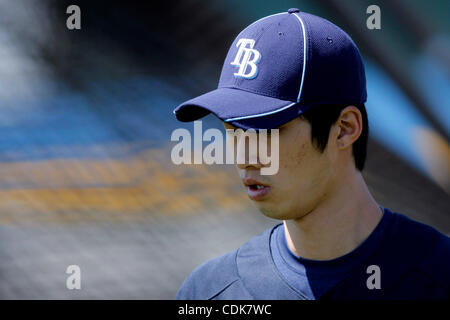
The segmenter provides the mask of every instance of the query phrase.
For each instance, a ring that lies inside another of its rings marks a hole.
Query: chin
[[[298,208],[297,210],[290,208],[282,208],[278,205],[270,204],[272,205],[266,204],[262,204],[262,203],[256,206],[264,216],[274,219],[281,220],[291,220],[300,219],[308,215],[309,211],[307,210],[301,210],[305,208]]]
[[[261,205],[257,206],[260,212],[265,216],[269,218],[280,220],[284,220],[291,219],[283,211],[278,208],[271,208],[268,206]]]

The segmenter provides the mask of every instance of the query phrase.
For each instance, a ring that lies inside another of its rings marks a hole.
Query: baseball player
[[[368,134],[368,120],[364,104],[367,96],[364,66],[360,53],[351,38],[341,29],[327,20],[293,8],[285,12],[268,16],[251,24],[238,35],[232,44],[225,60],[217,89],[181,104],[173,111],[179,121],[194,121],[210,113],[221,119],[227,129],[279,129],[279,171],[274,175],[260,175],[260,169],[265,166],[261,162],[237,164],[238,171],[249,197],[263,214],[282,222],[250,240],[238,249],[204,263],[191,273],[178,291],[176,299],[450,299],[450,238],[431,227],[412,220],[379,205],[370,194],[361,173],[365,163]]]

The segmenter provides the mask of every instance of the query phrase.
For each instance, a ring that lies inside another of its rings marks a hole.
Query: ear
[[[349,147],[358,139],[361,134],[363,125],[361,112],[354,106],[348,106],[342,110],[338,119],[335,125],[337,127],[338,133],[336,140],[337,147],[340,149],[344,149]]]

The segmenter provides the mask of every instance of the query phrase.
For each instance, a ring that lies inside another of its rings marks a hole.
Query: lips
[[[259,201],[264,199],[269,192],[271,188],[268,185],[257,180],[252,178],[243,178],[242,180],[243,182],[246,187],[249,198],[254,201]]]

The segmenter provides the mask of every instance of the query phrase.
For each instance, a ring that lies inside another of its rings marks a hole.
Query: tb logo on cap
[[[252,79],[256,77],[258,73],[258,68],[256,64],[260,61],[261,57],[260,52],[253,48],[255,44],[255,40],[250,39],[240,38],[235,46],[239,48],[235,57],[234,61],[231,62],[231,65],[239,67],[238,72],[234,73],[234,76],[239,78]]]

